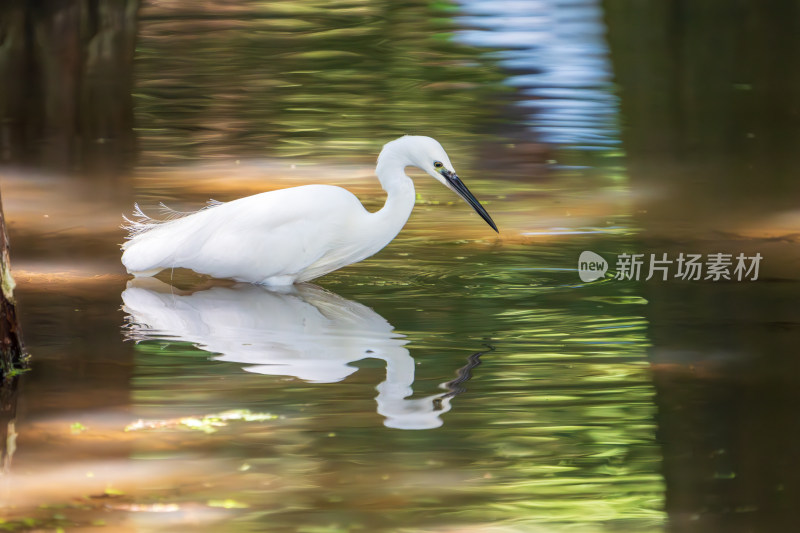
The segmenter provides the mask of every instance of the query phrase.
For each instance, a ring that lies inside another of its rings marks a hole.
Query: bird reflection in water
[[[229,286],[218,286],[194,292],[181,291],[154,278],[143,278],[130,281],[122,296],[129,326],[127,336],[133,340],[166,339],[193,343],[200,349],[217,354],[215,360],[244,364],[244,370],[265,375],[292,376],[311,383],[336,383],[358,370],[352,363],[369,357],[386,361],[386,379],[377,386],[377,412],[385,417],[384,425],[400,429],[431,429],[442,425],[441,415],[451,410],[451,398],[465,390],[460,385],[471,377],[471,371],[480,361],[481,351],[471,355],[468,364],[458,371],[456,379],[441,385],[447,392],[410,400],[416,363],[405,346],[408,341],[394,330],[392,325],[370,308],[310,284],[290,286],[278,291],[261,286],[241,283]]]

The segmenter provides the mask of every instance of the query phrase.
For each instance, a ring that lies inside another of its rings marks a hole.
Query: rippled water
[[[697,55],[665,62],[659,8],[604,6],[597,2],[412,2],[192,3],[166,0],[142,4],[134,66],[135,165],[106,174],[4,168],[3,201],[11,233],[19,310],[33,365],[3,401],[8,438],[0,496],[7,528],[136,531],[632,531],[790,530],[800,474],[792,459],[797,438],[797,265],[795,153],[790,119],[761,120],[763,100],[790,108],[798,78],[726,60],[712,73]],[[119,264],[120,216],[136,201],[153,211],[161,200],[180,211],[265,190],[313,182],[344,184],[374,210],[384,198],[371,172],[380,145],[405,132],[439,137],[462,176],[501,228],[499,237],[447,190],[424,178],[417,180],[418,204],[405,230],[378,256],[282,293],[175,271],[131,283]],[[760,252],[765,256],[761,280],[750,283],[624,281],[581,282],[575,267],[585,249],[599,253]],[[695,100],[667,99],[657,77],[638,74],[649,68],[694,73],[668,94],[697,94],[704,117],[684,116]],[[686,35],[727,34],[715,19],[685,9]],[[781,36],[789,33],[779,10],[763,15]],[[765,34],[751,29],[755,49]],[[643,25],[625,22],[636,11]],[[753,187],[756,172],[766,185]]]
[[[100,502],[111,507],[173,505],[165,523],[186,524],[196,519],[213,531],[220,522],[277,529],[314,528],[394,530],[399,522],[409,530],[487,524],[512,528],[608,523],[619,529],[645,530],[663,523],[659,450],[654,441],[654,392],[645,357],[647,342],[642,299],[607,284],[578,285],[571,264],[573,245],[531,249],[450,243],[414,243],[414,231],[378,259],[325,279],[328,290],[306,285],[284,294],[252,286],[216,284],[190,293],[156,280],[131,285],[118,278],[92,282],[90,292],[109,294],[105,302],[92,298],[82,304],[21,280],[21,302],[31,323],[55,319],[60,327],[66,314],[90,315],[73,323],[90,347],[64,346],[61,334],[36,327],[29,336],[37,360],[19,402],[24,416],[11,480],[22,480],[23,491],[11,500],[42,499],[40,483],[75,483],[74,497],[101,495],[108,486],[125,494]],[[94,397],[94,407],[61,405],[73,387],[95,387],[99,380],[102,389],[78,395]],[[26,443],[55,440],[73,459],[49,463],[47,449],[31,450]],[[72,379],[60,387],[36,370],[59,367]],[[197,283],[179,274],[176,285]],[[219,502],[236,508],[224,511],[212,507]]]

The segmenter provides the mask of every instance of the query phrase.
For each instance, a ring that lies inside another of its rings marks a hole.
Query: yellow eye
[[[443,168],[443,163],[439,161],[435,161],[433,165],[435,167],[433,168],[439,169]]]

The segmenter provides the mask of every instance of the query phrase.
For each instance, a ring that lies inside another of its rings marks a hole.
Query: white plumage
[[[415,197],[413,182],[405,173],[405,166],[415,166],[427,172],[466,200],[496,231],[496,227],[487,213],[457,176],[444,150],[438,142],[429,137],[405,136],[385,145],[378,159],[376,174],[388,196],[384,207],[374,213],[368,212],[354,195],[343,188],[326,185],[309,185],[266,192],[224,203],[215,202],[197,212],[163,221],[152,220],[137,208],[133,220],[127,219],[128,240],[123,246],[122,262],[128,271],[136,276],[151,276],[164,269],[183,267],[218,278],[270,285],[286,285],[310,280],[375,254],[389,243],[404,226],[413,208]]]

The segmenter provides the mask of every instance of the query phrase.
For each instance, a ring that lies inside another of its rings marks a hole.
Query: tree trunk
[[[0,4],[0,91],[0,162],[42,165],[64,170],[98,170],[97,174],[114,174],[114,167],[128,168],[134,153],[132,90],[132,73],[139,0],[3,0]]]
[[[15,302],[13,297],[14,281],[10,272],[8,239],[2,207],[2,202],[0,198],[0,463],[3,473],[7,470],[14,452],[16,435],[15,426],[18,371],[27,366],[27,356],[25,352],[20,329],[16,314]]]
[[[15,284],[10,270],[8,237],[2,207],[2,200],[0,196],[0,378],[4,379],[14,374],[14,370],[23,367],[26,359],[23,346],[22,337],[17,318],[13,291]]]

